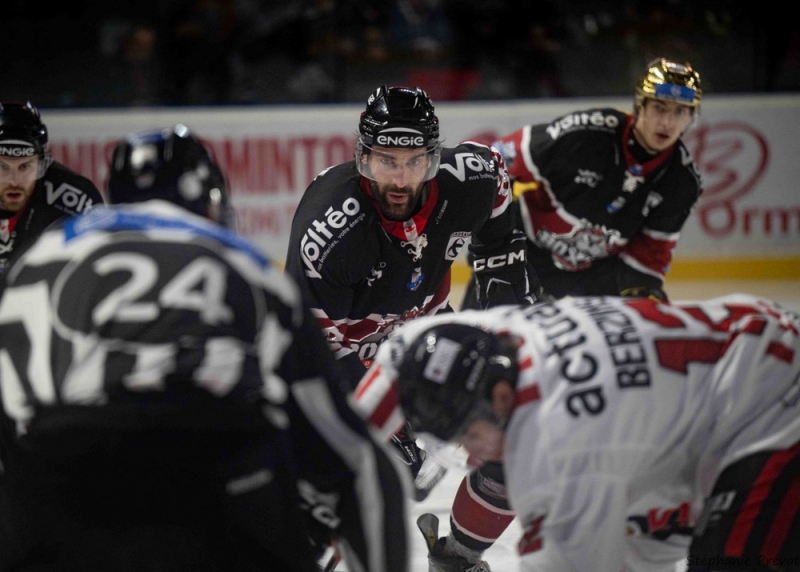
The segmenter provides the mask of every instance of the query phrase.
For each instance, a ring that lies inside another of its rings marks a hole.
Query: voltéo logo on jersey
[[[345,200],[339,211],[330,206],[325,212],[325,218],[321,221],[315,219],[311,223],[311,227],[304,234],[300,242],[300,252],[301,258],[306,268],[305,273],[309,278],[321,278],[319,271],[323,262],[331,250],[348,231],[364,217],[363,213],[358,216],[361,211],[361,206],[357,199],[351,197]]]
[[[375,145],[402,147],[421,147],[425,145],[425,139],[422,133],[414,129],[397,127],[385,129],[376,136]]]
[[[56,189],[51,181],[45,181],[46,195],[46,200],[49,205],[54,205],[58,202],[69,211],[77,213],[82,211],[89,210],[93,207],[93,200],[81,190],[67,183],[61,183]]]

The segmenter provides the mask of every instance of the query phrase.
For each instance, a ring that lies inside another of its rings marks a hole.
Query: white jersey
[[[676,562],[686,556],[690,529],[722,468],[755,451],[786,448],[800,440],[800,417],[796,405],[800,396],[800,322],[768,301],[742,294],[702,302],[666,304],[643,299],[574,297],[521,309],[508,307],[432,317],[401,328],[383,348],[355,393],[356,406],[385,432],[395,430],[404,418],[397,404],[394,363],[402,348],[427,328],[442,322],[470,323],[497,332],[511,332],[525,340],[518,353],[520,372],[517,385],[517,404],[507,429],[504,465],[510,503],[525,532],[518,546],[524,571],[674,570]]]

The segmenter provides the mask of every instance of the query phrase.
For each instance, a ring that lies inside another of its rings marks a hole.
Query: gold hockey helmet
[[[635,111],[643,104],[645,98],[657,99],[664,101],[674,101],[693,108],[699,110],[702,92],[699,72],[695,71],[689,62],[680,62],[663,58],[657,58],[648,64],[643,74],[636,83],[635,94]]]

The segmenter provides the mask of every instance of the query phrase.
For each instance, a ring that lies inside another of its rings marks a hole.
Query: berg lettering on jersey
[[[555,570],[656,570],[685,558],[691,527],[702,513],[698,526],[703,527],[705,515],[731,507],[731,494],[711,496],[715,480],[729,464],[753,453],[789,453],[800,439],[796,396],[800,371],[800,317],[763,298],[738,294],[697,302],[661,303],[645,299],[573,297],[523,308],[506,307],[433,316],[407,325],[381,347],[372,368],[357,389],[356,407],[386,432],[406,422],[396,398],[397,364],[416,338],[432,326],[445,323],[466,323],[490,331],[519,337],[515,406],[506,429],[503,465],[509,501],[523,529],[520,549],[525,568]],[[710,498],[704,512],[700,503]]]

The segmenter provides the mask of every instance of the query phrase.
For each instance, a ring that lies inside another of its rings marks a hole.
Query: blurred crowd
[[[706,93],[731,93],[800,91],[800,33],[796,19],[776,17],[756,3],[733,0],[123,0],[116,2],[83,0],[37,9],[22,0],[5,0],[0,26],[0,40],[6,55],[0,62],[0,82],[3,99],[30,99],[41,107],[105,107],[360,102],[379,84],[421,85],[437,101],[628,95],[644,64],[656,55],[689,60],[702,74]]]

